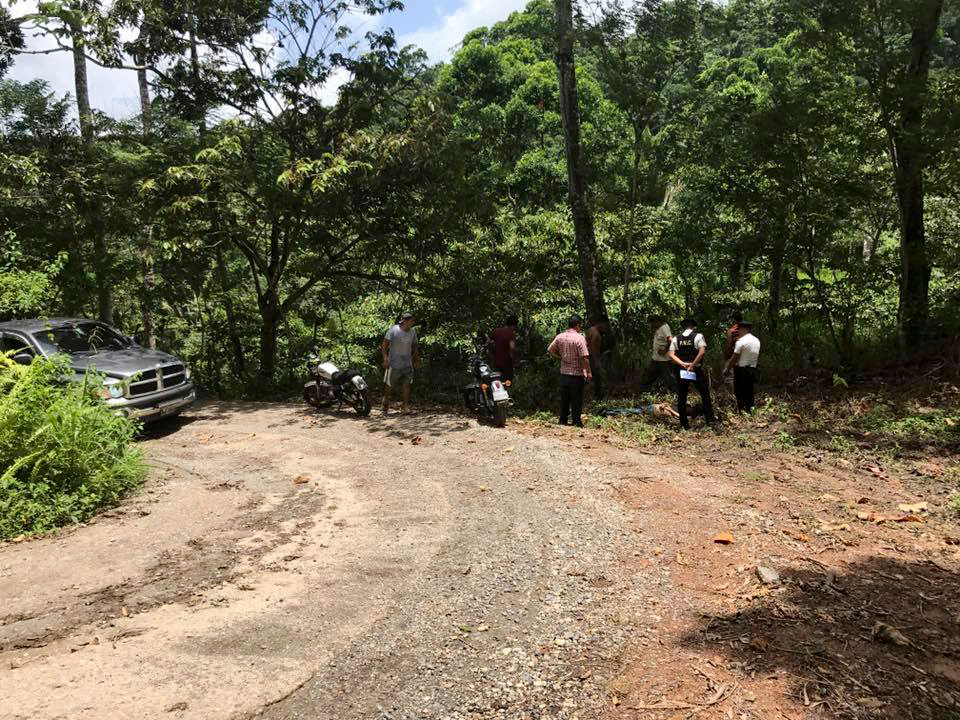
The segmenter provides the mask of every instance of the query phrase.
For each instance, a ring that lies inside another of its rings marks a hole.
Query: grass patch
[[[90,375],[81,382],[63,382],[71,373],[64,363],[40,359],[26,367],[15,364],[7,356],[0,354],[0,469],[0,538],[44,532],[61,526],[86,520],[101,507],[114,503],[143,479],[146,470],[140,452],[133,444],[137,425],[110,412],[97,396],[101,383],[99,376]]]
[[[657,441],[659,431],[664,430],[662,426],[655,427],[641,417],[605,417],[594,415],[585,417],[585,423],[587,427],[598,429],[619,435],[639,445],[648,445]]]
[[[797,439],[790,433],[783,431],[776,432],[774,439],[774,445],[778,450],[785,451],[794,449],[797,445]]]
[[[843,435],[831,435],[830,440],[830,448],[832,451],[842,455],[848,455],[854,453],[857,449],[856,445]]]

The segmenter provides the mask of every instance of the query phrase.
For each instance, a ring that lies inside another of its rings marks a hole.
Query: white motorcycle
[[[508,389],[511,385],[511,381],[503,381],[499,372],[492,368],[481,356],[479,352],[470,357],[467,368],[467,372],[471,377],[471,382],[462,389],[464,401],[467,408],[482,417],[488,418],[495,427],[505,427],[509,408],[511,404]]]
[[[370,415],[371,407],[368,386],[358,369],[350,369],[341,371],[331,362],[321,362],[316,351],[312,351],[306,362],[309,379],[305,384],[303,390],[304,400],[313,407],[327,407],[337,403],[340,410],[344,404],[350,405],[362,416]]]

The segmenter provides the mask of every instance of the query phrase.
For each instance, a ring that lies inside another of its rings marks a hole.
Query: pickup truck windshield
[[[103,324],[91,322],[57,326],[43,332],[34,334],[38,341],[47,346],[52,346],[55,351],[70,354],[90,353],[105,350],[117,350],[130,347],[131,343],[128,339],[108,326]]]

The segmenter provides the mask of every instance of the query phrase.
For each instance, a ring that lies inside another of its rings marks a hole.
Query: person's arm
[[[388,369],[389,365],[389,359],[390,341],[385,337],[382,343],[381,350],[383,358],[383,367]]]
[[[511,360],[515,363],[517,359],[517,344],[515,339],[511,339],[509,343],[509,353]]]
[[[581,371],[583,372],[584,377],[588,380],[592,380],[592,370],[590,364],[590,352],[588,343],[585,340],[583,343],[580,360]]]
[[[706,346],[700,347],[697,355],[693,362],[689,364],[688,369],[691,369],[699,365],[705,354]]]
[[[725,366],[724,371],[724,375],[728,374],[733,366],[739,364],[740,355],[740,351],[735,349],[733,353],[729,358]]]
[[[668,348],[668,356],[671,361],[683,369],[689,369],[689,365],[678,357],[676,354],[672,341]]]
[[[548,354],[549,354],[555,358],[560,359],[561,355],[557,349],[557,341],[555,338],[550,344],[547,349]]]
[[[588,353],[581,356],[581,369],[584,375],[587,380],[592,380],[592,370],[590,364],[589,357],[589,353]]]
[[[421,365],[421,358],[419,350],[419,344],[416,340],[413,345],[412,352],[412,357],[414,365],[418,369]]]

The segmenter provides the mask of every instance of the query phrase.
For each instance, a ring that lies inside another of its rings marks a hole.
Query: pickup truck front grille
[[[173,364],[154,369],[144,371],[138,374],[130,385],[127,393],[127,397],[136,397],[156,392],[161,390],[175,387],[186,383],[186,374],[185,367],[181,364]]]
[[[184,383],[186,379],[185,369],[182,364],[176,364],[163,367],[162,371],[163,387],[173,387]]]

